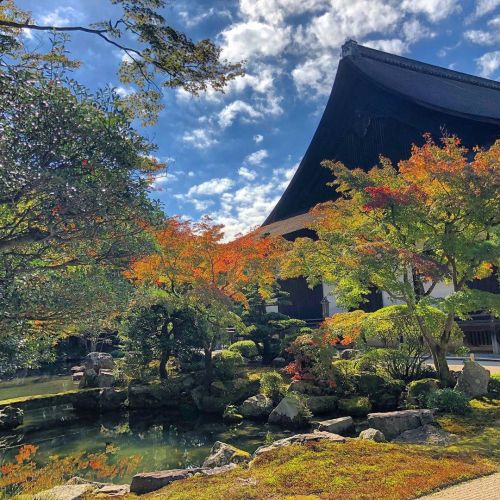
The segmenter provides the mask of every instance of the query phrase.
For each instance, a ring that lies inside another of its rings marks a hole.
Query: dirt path
[[[492,475],[469,481],[450,487],[438,492],[418,498],[420,500],[498,500],[500,497],[500,472]]]

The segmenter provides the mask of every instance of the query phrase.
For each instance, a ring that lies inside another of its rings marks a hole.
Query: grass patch
[[[458,441],[446,449],[450,451],[458,451],[479,453],[493,459],[496,463],[500,464],[500,400],[488,397],[471,400],[472,411],[468,414],[463,416],[456,416],[446,415],[442,416],[437,419],[443,429],[458,436]]]
[[[405,499],[465,480],[494,472],[497,467],[486,458],[473,454],[463,454],[415,446],[400,446],[392,444],[379,444],[367,441],[351,440],[344,444],[325,442],[303,446],[297,445],[274,450],[258,457],[248,469],[239,468],[225,475],[210,477],[198,477],[176,482],[160,491],[150,494],[150,498],[213,500],[217,498],[233,499],[304,498],[381,499]]]

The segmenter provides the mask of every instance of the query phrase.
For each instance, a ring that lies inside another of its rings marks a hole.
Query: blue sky
[[[231,83],[224,95],[211,92],[194,98],[182,91],[166,91],[163,102],[166,106],[155,126],[144,129],[143,133],[158,145],[157,157],[169,163],[168,174],[158,177],[153,197],[159,199],[168,215],[183,215],[196,220],[208,213],[217,222],[225,224],[228,237],[260,224],[279,199],[309,143],[321,116],[334,80],[341,45],[349,37],[369,46],[453,69],[494,79],[500,79],[500,0],[171,0],[163,13],[171,25],[183,30],[194,40],[209,37],[216,40],[223,48],[223,57],[233,61],[246,60],[247,75]],[[35,22],[58,25],[89,24],[96,21],[116,18],[116,9],[106,0],[18,0],[18,6],[31,11]],[[128,93],[135,89],[120,86],[115,72],[123,55],[91,36],[75,33],[70,44],[71,52],[84,63],[75,76],[83,83],[93,88],[110,84],[119,87],[119,92]]]

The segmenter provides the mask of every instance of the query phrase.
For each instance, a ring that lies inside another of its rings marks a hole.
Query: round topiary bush
[[[272,371],[263,373],[260,379],[260,393],[268,397],[274,401],[278,401],[282,398],[286,391],[286,386],[283,378],[281,374],[275,371]]]
[[[240,353],[228,350],[223,350],[215,353],[213,356],[213,366],[215,375],[222,380],[228,380],[236,378],[238,374],[239,368],[244,362],[243,358]]]
[[[431,393],[439,389],[439,380],[431,378],[422,378],[424,379],[417,380],[410,382],[407,386],[407,404],[411,406],[422,407],[424,408]]]
[[[234,343],[229,346],[228,350],[235,352],[239,352],[244,358],[249,359],[256,358],[259,354],[257,348],[254,342],[250,340],[241,340],[243,341],[238,341]]]
[[[463,415],[469,412],[471,408],[469,403],[469,399],[462,393],[448,388],[436,390],[430,393],[427,399],[427,406],[440,412]]]

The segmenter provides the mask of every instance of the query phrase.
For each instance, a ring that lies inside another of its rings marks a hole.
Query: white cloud
[[[381,40],[373,40],[365,42],[364,41],[364,45],[375,49],[400,55],[408,51],[408,45],[400,39],[383,39]]]
[[[411,13],[426,15],[431,21],[436,22],[446,18],[453,13],[460,12],[461,10],[460,1],[456,0],[404,0],[401,7]]]
[[[185,132],[182,138],[184,142],[189,144],[196,148],[200,149],[204,149],[209,148],[218,143],[218,142],[213,136],[213,134],[209,129],[195,129],[189,132]]]
[[[260,22],[250,21],[238,23],[231,25],[220,34],[223,39],[222,50],[222,58],[232,61],[246,60],[257,56],[262,57],[275,56],[281,53],[291,40],[291,28],[282,26],[273,26]]]
[[[317,11],[328,7],[331,0],[240,0],[240,11],[250,19],[259,20],[263,20],[272,24],[281,23],[288,16],[299,15],[304,13]]]
[[[485,15],[493,11],[500,6],[500,0],[476,0],[476,7],[471,20],[476,19]]]
[[[412,44],[422,39],[435,37],[435,33],[431,31],[428,27],[424,25],[417,19],[414,18],[403,23],[402,30],[404,37],[406,42]]]
[[[245,102],[240,100],[236,100],[226,106],[219,112],[218,117],[218,122],[221,128],[226,128],[231,126],[238,115],[242,115],[249,121],[254,120],[262,116],[261,112],[257,110],[249,104]]]
[[[244,166],[243,166],[239,168],[238,173],[240,176],[247,180],[251,181],[255,180],[257,176],[257,172],[254,171],[249,169]]]
[[[500,69],[500,50],[489,52],[484,54],[475,61],[480,71],[480,75],[486,78],[492,77],[497,70]]]
[[[135,93],[134,89],[130,87],[127,87],[119,86],[114,89],[117,94],[122,98],[127,97]]]
[[[261,149],[247,156],[245,159],[246,162],[252,165],[260,165],[264,159],[266,159],[269,155],[268,156],[268,151],[264,149]]]
[[[256,144],[258,144],[262,142],[264,138],[263,135],[259,134],[257,134],[253,136],[253,139]]]
[[[492,45],[500,43],[500,16],[498,16],[488,21],[487,25],[491,29],[490,31],[478,30],[469,30],[464,33],[465,38],[469,40],[470,42],[481,45]]]
[[[296,67],[292,72],[292,77],[295,85],[299,93],[304,93],[309,90],[313,90],[316,95],[328,95],[332,88],[333,80],[338,64],[338,55],[326,52],[319,55],[315,58],[307,60]]]
[[[58,7],[54,10],[40,17],[40,24],[44,25],[61,27],[62,26],[67,26],[72,23],[82,21],[84,17],[80,11],[78,11],[72,7],[68,6],[66,7]]]
[[[214,178],[191,187],[188,192],[187,195],[190,199],[197,195],[205,196],[209,196],[223,193],[232,187],[235,182],[228,178]]]
[[[210,18],[216,17],[221,18],[226,17],[224,18],[232,19],[231,12],[227,9],[217,9],[213,7],[209,9],[204,11],[196,15],[191,12],[186,11],[182,10],[178,12],[179,17],[182,19],[186,26],[190,28],[198,25],[204,21]]]

